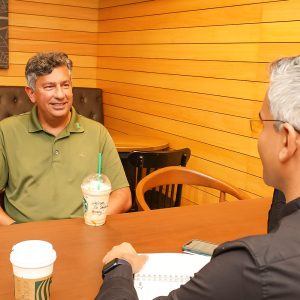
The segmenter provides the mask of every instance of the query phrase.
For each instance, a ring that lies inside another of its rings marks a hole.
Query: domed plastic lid
[[[53,263],[56,259],[56,252],[53,248],[52,244],[46,241],[38,240],[28,240],[19,243],[13,246],[12,251],[10,255],[10,260],[12,264],[18,267],[23,268],[39,268],[47,266]]]
[[[89,176],[85,177],[81,185],[81,188],[87,191],[93,192],[100,191],[107,191],[111,189],[111,185],[110,181],[106,175],[102,174],[98,175],[100,174],[94,173],[96,174],[87,175]]]

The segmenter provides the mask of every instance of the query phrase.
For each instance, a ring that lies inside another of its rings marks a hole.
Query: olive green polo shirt
[[[118,154],[114,144],[107,130],[99,123],[77,114],[73,107],[71,120],[67,127],[56,137],[44,131],[38,120],[36,106],[30,112],[7,118],[0,122],[0,189],[5,187],[5,209],[9,216],[18,222],[79,217],[83,215],[82,202],[82,193],[80,187],[81,182],[87,175],[97,172],[97,165],[98,153],[102,151],[102,172],[110,179],[113,190],[129,186]]]

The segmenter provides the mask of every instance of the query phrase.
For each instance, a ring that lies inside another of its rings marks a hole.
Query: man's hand
[[[127,261],[132,267],[133,272],[134,274],[138,272],[142,267],[145,263],[147,261],[148,257],[147,255],[138,255],[133,247],[130,243],[125,242],[121,244],[116,246],[115,246],[107,253],[103,259],[103,263],[105,264],[109,262],[115,258],[123,259]]]
[[[14,220],[7,215],[1,207],[0,208],[0,225],[12,225],[14,222]]]

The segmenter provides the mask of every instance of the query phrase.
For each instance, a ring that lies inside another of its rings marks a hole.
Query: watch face
[[[118,258],[116,258],[104,265],[102,272],[102,277],[104,278],[106,274],[110,272],[110,271],[114,269],[118,266],[124,264],[130,264],[126,261]]]
[[[108,270],[112,269],[113,266],[117,266],[118,262],[118,258],[116,258],[112,260],[106,264],[105,265],[103,268],[103,269]]]

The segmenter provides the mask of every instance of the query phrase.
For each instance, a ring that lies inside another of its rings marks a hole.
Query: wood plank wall
[[[18,85],[25,85],[24,72],[25,65],[29,57],[40,51],[63,51],[69,54],[74,63],[73,82],[74,86],[92,87],[96,87],[98,39],[98,0],[87,0],[83,1],[75,0],[66,0],[62,1],[56,0],[9,0],[9,69],[6,70],[0,69],[0,84],[9,86]]]
[[[257,141],[252,137],[249,122],[251,118],[256,118],[266,89],[268,80],[267,71],[269,62],[282,56],[300,54],[300,45],[299,0],[157,0],[102,0],[99,11],[99,49],[97,85],[104,89],[105,113],[105,123],[110,129],[127,133],[155,136],[168,140],[172,148],[190,147],[193,153],[188,166],[232,183],[247,192],[253,197],[271,195],[272,189],[265,186],[261,177],[262,169],[257,150]],[[215,201],[215,195],[208,190],[203,190],[207,194],[191,189],[184,194],[195,203]]]
[[[251,135],[249,119],[257,116],[267,84],[267,66],[270,61],[285,55],[297,55],[300,51],[299,0],[109,0],[9,0],[9,50],[10,65],[8,70],[0,70],[0,85],[24,85],[24,66],[29,57],[39,51],[66,51],[74,61],[73,81],[75,86],[104,88],[105,114],[105,123],[111,130],[160,137],[169,141],[172,148],[190,147],[193,153],[188,166],[233,183],[254,197],[271,195],[271,189],[265,186],[261,178],[262,169],[256,148],[256,141]],[[206,189],[204,193],[192,188],[185,193],[187,198],[197,203],[215,200],[214,194]]]

